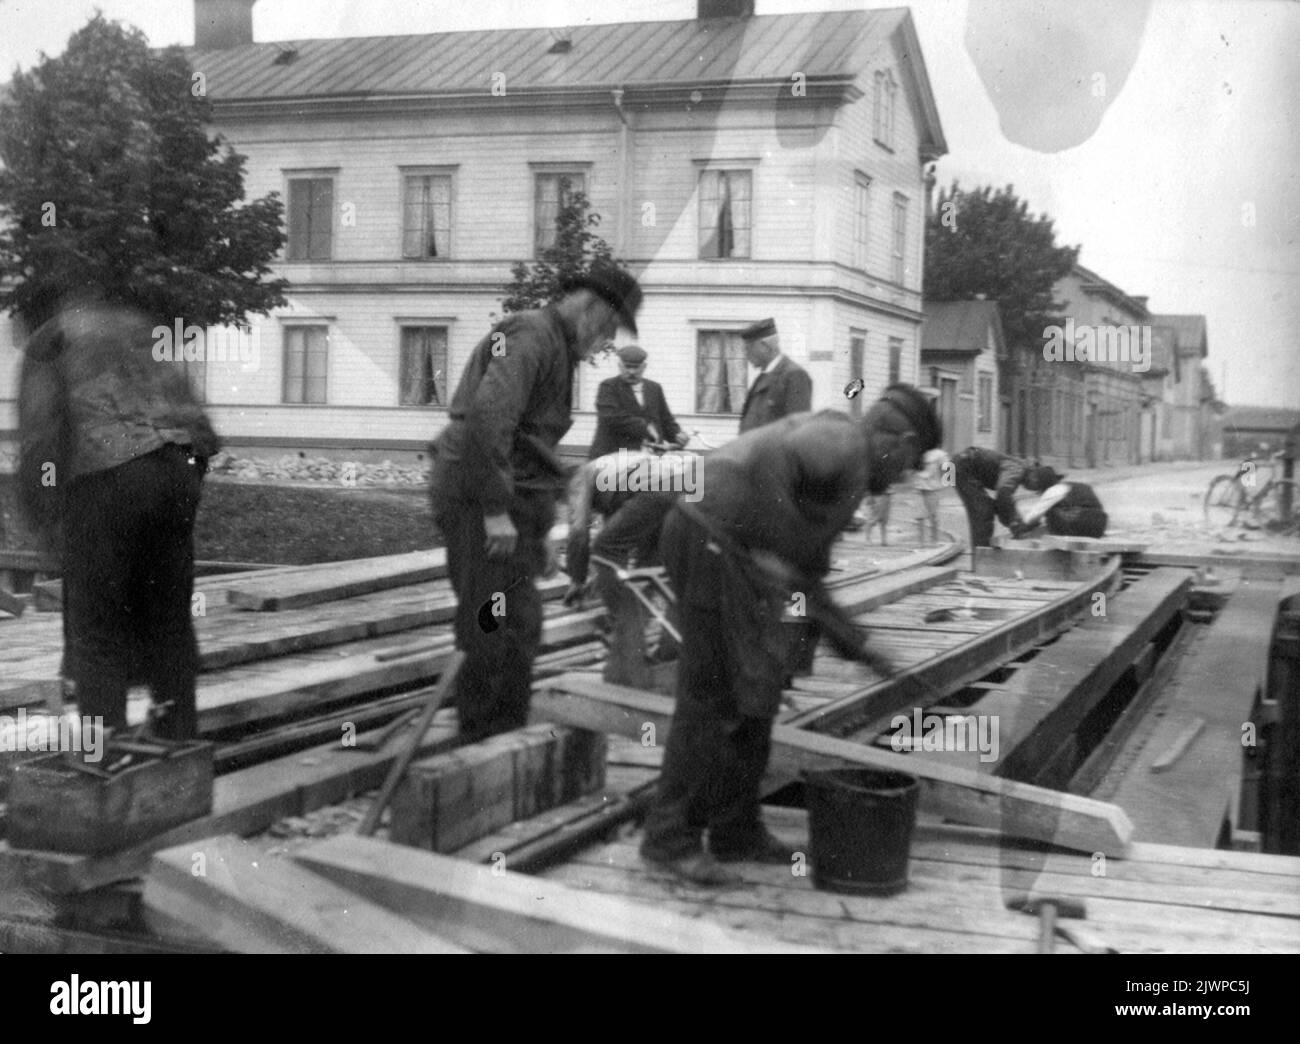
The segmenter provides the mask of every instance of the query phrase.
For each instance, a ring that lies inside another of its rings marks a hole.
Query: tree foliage
[[[0,273],[14,281],[13,288],[0,293],[0,306],[20,315],[31,326],[43,321],[59,294],[89,286],[108,299],[132,304],[152,316],[205,326],[240,323],[247,313],[264,313],[284,303],[285,280],[265,278],[283,241],[281,204],[275,193],[242,206],[244,158],[207,133],[212,109],[180,48],[152,51],[141,31],[105,19],[98,12],[69,42],[65,52],[15,76],[0,109]]]
[[[590,209],[589,201],[584,192],[570,191],[567,179],[562,179],[560,186],[560,205],[557,212],[555,242],[543,251],[535,261],[515,263],[512,269],[513,282],[508,287],[502,310],[508,313],[540,307],[553,299],[565,279],[585,273],[597,262],[627,269],[622,261],[614,258],[607,242],[593,231],[600,223],[600,215]]]
[[[926,300],[946,301],[974,299],[978,293],[997,303],[1008,346],[1013,349],[1041,346],[1044,327],[1057,322],[1062,304],[1054,299],[1054,285],[1070,272],[1077,259],[1079,247],[1057,246],[1052,220],[1045,215],[1031,216],[1026,202],[1016,196],[1011,185],[995,192],[988,186],[964,192],[955,180],[950,189],[941,191],[926,230],[924,287]]]

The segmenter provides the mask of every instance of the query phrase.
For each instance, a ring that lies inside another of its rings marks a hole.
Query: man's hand
[[[566,592],[563,598],[563,604],[568,607],[581,609],[583,605],[583,601],[588,585],[584,584],[571,583]]]
[[[680,448],[685,447],[690,441],[691,436],[687,433],[683,431],[679,431],[672,441]]]
[[[549,579],[557,575],[560,570],[559,565],[559,558],[555,547],[548,539],[545,544],[545,560],[542,574],[544,578]]]
[[[507,558],[514,553],[517,544],[518,534],[516,529],[507,513],[484,516],[484,526],[486,534],[485,551],[489,559],[500,560]]]

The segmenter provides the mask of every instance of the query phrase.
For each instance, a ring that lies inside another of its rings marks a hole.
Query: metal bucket
[[[915,777],[903,773],[861,769],[835,769],[804,772],[805,795],[808,811],[813,883],[817,888],[830,891],[881,896],[895,894],[906,889],[910,844],[915,822],[919,785]]]

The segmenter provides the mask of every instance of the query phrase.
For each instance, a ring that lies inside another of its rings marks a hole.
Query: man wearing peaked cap
[[[682,637],[674,713],[655,801],[646,819],[641,850],[642,858],[696,885],[735,885],[739,879],[724,863],[744,861],[791,864],[791,848],[767,832],[758,798],[771,746],[771,730],[790,665],[782,613],[793,592],[805,595],[806,613],[840,655],[858,660],[887,676],[893,666],[865,646],[863,633],[829,595],[822,580],[830,569],[830,549],[865,493],[879,494],[921,464],[924,453],[942,443],[942,428],[929,402],[914,387],[894,384],[860,421],[834,409],[788,416],[747,433],[708,455],[699,501],[677,500],[665,520],[658,548],[676,594],[677,628]]]
[[[622,449],[640,450],[645,442],[659,443],[672,442],[682,447],[689,438],[681,429],[667,404],[662,387],[656,382],[643,378],[648,354],[639,345],[627,345],[618,350],[620,373],[601,382],[596,399],[597,427],[589,455],[590,460]]]
[[[740,424],[740,433],[744,433],[793,413],[804,412],[811,408],[811,379],[804,370],[781,353],[775,321],[769,318],[755,323],[740,332],[748,362],[760,371],[745,399]]]
[[[554,450],[571,425],[572,381],[577,364],[605,347],[620,326],[633,331],[642,293],[634,277],[612,265],[600,264],[562,283],[556,297],[543,308],[506,315],[471,352],[450,406],[450,421],[432,446],[431,497],[435,521],[445,540],[449,577],[458,601],[455,623],[456,646],[466,654],[455,688],[461,734],[471,742],[527,723],[532,665],[541,636],[541,598],[532,581],[538,574],[554,572],[554,560],[547,539],[567,475]]]

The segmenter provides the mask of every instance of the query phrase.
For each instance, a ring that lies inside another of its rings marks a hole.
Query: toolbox
[[[15,765],[8,795],[6,840],[11,847],[98,855],[131,846],[181,824],[211,813],[213,798],[213,749],[211,743],[109,738],[99,763],[87,763],[80,754],[56,753],[33,758]]]

